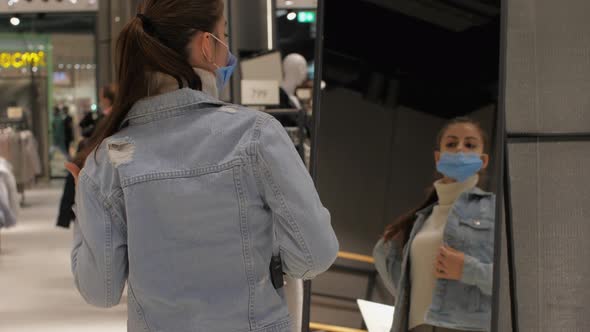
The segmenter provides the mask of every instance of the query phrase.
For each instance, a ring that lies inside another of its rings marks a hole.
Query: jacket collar
[[[187,88],[182,88],[167,93],[145,98],[138,101],[134,104],[125,119],[122,123],[121,127],[138,122],[142,122],[169,117],[176,113],[186,111],[187,108],[193,108],[198,105],[205,104],[218,106],[229,105],[204,92]]]
[[[470,198],[477,197],[488,197],[493,195],[493,193],[484,191],[477,187],[475,187],[471,189],[467,191],[466,191],[459,196],[459,198],[464,195],[466,195]],[[438,203],[434,203],[423,209],[418,211],[415,216],[420,216],[425,217],[431,214],[434,208],[434,207],[438,205]]]

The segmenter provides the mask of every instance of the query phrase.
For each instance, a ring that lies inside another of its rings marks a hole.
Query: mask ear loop
[[[216,69],[217,69],[221,68],[213,61],[215,60],[212,60],[208,59],[206,54],[205,53],[204,49],[202,49],[202,52],[204,57],[209,63],[214,65]],[[213,36],[210,32],[209,35]]]

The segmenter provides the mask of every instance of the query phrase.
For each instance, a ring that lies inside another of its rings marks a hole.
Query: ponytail
[[[202,82],[188,61],[190,53],[189,45],[195,34],[199,31],[212,31],[215,25],[221,18],[223,14],[223,2],[219,0],[144,0],[138,7],[138,15],[131,20],[122,30],[117,41],[115,58],[118,92],[114,102],[112,112],[103,122],[89,142],[88,146],[77,155],[74,161],[81,169],[89,154],[99,146],[104,140],[117,132],[134,104],[149,95],[149,84],[152,78],[152,73],[159,72],[175,78],[180,88],[186,87],[197,90],[202,90]]]

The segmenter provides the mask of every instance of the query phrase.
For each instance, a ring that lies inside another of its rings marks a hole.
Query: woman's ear
[[[190,64],[194,67],[206,67],[210,62],[209,60],[213,59],[213,53],[211,48],[211,44],[208,40],[207,33],[199,31],[194,36],[190,43]]]
[[[484,153],[484,154],[481,155],[481,158],[483,162],[482,169],[486,169],[488,167],[489,163],[489,155]]]
[[[435,151],[434,154],[435,159],[435,163],[438,163],[440,161],[440,157],[441,155],[440,151]]]

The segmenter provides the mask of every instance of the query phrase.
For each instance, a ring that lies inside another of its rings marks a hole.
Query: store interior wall
[[[261,52],[269,49],[269,27],[271,28],[271,32],[270,36],[272,40],[271,45],[275,47],[276,32],[274,22],[274,14],[270,16],[270,23],[268,13],[270,4],[270,12],[274,13],[274,5],[274,0],[226,0],[227,11],[230,36],[230,48],[239,61],[243,52]],[[231,91],[231,102],[240,104],[241,98],[241,75],[239,70],[236,70],[232,76]]]
[[[590,331],[590,267],[587,263],[590,250],[589,196],[590,176],[587,165],[590,161],[590,142],[587,136],[577,139],[547,139],[512,140],[509,147],[517,289],[520,332],[537,332]],[[508,1],[508,31],[506,95],[506,111],[508,132],[531,132],[590,133],[590,56],[590,22],[587,15],[590,11],[590,2],[583,0],[568,0],[556,2],[535,0]],[[509,306],[501,306],[500,322],[508,321]]]

